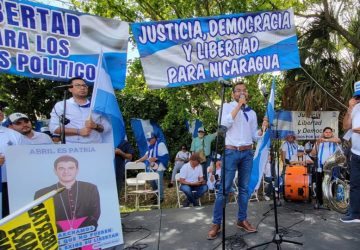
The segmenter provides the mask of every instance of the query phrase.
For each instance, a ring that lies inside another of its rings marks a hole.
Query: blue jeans
[[[252,150],[247,150],[241,151],[229,149],[225,149],[225,169],[225,197],[227,203],[228,197],[232,189],[233,181],[235,174],[236,170],[238,170],[238,204],[239,208],[238,213],[238,220],[242,221],[246,220],[247,216],[247,209],[249,197],[248,186],[250,178],[252,168],[253,156]],[[223,213],[223,185],[221,185],[215,201],[213,213],[213,224],[221,224]],[[222,183],[224,180],[224,178],[221,178]]]
[[[155,172],[159,174],[160,183],[159,186],[160,194],[160,198],[161,200],[164,199],[164,194],[163,183],[163,179],[164,171],[157,171]],[[156,190],[158,188],[158,184],[156,182],[158,181],[151,181],[150,183],[152,187],[153,190]]]
[[[192,186],[181,184],[180,189],[183,193],[184,192],[189,202],[195,204],[197,200],[198,199],[204,195],[204,194],[208,189],[207,185],[206,184],[199,186]],[[197,191],[195,192],[193,194],[193,191]]]
[[[351,166],[350,173],[350,207],[349,212],[350,210],[350,216],[353,218],[360,219],[360,156],[359,156],[355,154],[351,153],[350,160],[350,168]]]

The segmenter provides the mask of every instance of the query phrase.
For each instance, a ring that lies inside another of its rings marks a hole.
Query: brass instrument
[[[333,168],[336,167],[346,168],[346,157],[343,152],[339,145],[338,148],[333,155],[328,158],[325,162],[323,168],[324,176],[322,184],[323,197],[324,201],[327,201],[329,208],[343,214],[347,212],[349,204],[349,189],[350,191],[349,181],[344,178],[336,178],[332,180],[332,176]]]

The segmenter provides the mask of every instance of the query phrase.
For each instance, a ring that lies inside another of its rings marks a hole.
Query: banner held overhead
[[[147,84],[153,89],[168,87],[175,87],[214,81],[220,78],[229,78],[257,74],[266,72],[279,71],[300,67],[300,63],[294,19],[294,14],[292,8],[284,11],[248,13],[188,19],[154,22],[135,23],[131,26],[138,48]]]
[[[121,89],[125,86],[127,51],[129,32],[128,23],[77,12],[28,1],[18,1],[0,0],[0,72],[3,73],[20,75],[25,77],[42,78],[59,81],[66,81],[74,76],[81,77],[90,84],[94,82],[96,77],[96,69],[100,48],[103,48],[109,72],[114,88]]]

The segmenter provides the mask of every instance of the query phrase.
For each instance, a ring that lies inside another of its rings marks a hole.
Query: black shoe
[[[199,207],[200,206],[198,201],[195,201],[193,204],[194,207]]]
[[[172,188],[174,186],[173,183],[169,183],[168,186],[168,188]]]

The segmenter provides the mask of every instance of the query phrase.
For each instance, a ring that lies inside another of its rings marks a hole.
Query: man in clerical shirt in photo
[[[54,198],[55,213],[58,232],[62,232],[88,226],[94,226],[96,231],[101,211],[100,210],[100,196],[97,187],[93,184],[86,182],[76,180],[76,177],[79,171],[79,162],[73,157],[68,155],[64,155],[57,158],[54,163],[54,171],[59,180],[57,184],[38,190],[35,194],[35,199],[51,191],[64,187],[65,189],[61,192],[55,195]]]

